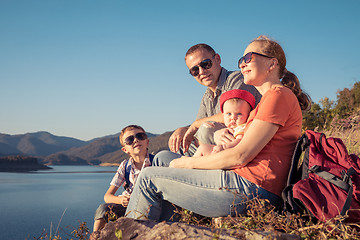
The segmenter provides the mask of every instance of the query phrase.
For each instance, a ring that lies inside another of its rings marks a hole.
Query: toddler
[[[239,143],[243,136],[246,124],[247,119],[251,110],[255,108],[255,97],[249,92],[244,90],[238,89],[234,89],[223,93],[220,97],[220,109],[223,114],[224,122],[225,126],[231,131],[236,139],[232,142],[228,144],[218,145],[204,144],[199,141],[199,147],[194,155],[195,156],[204,156],[221,151],[224,149],[234,147]],[[204,127],[209,127],[209,123],[203,123],[207,125]]]

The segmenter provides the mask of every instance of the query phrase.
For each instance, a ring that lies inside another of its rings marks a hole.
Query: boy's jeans
[[[159,221],[169,221],[174,209],[169,202],[186,209],[207,217],[233,216],[237,213],[242,213],[246,208],[246,201],[259,195],[263,198],[269,199],[272,204],[277,205],[281,202],[281,198],[276,195],[265,190],[243,178],[237,174],[231,171],[217,170],[204,170],[160,167],[149,167],[142,170],[138,178],[125,215],[130,218],[143,219],[147,218]],[[155,156],[153,165],[168,166],[169,162],[174,159],[182,156],[168,151],[162,151]]]

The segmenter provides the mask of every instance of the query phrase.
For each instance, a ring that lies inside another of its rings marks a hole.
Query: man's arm
[[[202,124],[207,121],[212,121],[224,123],[222,113],[218,113],[218,114],[212,116],[199,119],[195,120],[190,126],[184,134],[182,145],[185,153],[186,152],[187,152],[189,147],[191,143],[194,139],[194,136],[197,131],[201,125]]]

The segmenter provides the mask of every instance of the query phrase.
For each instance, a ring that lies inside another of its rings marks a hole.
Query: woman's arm
[[[265,146],[273,137],[277,131],[279,127],[279,125],[267,122],[261,120],[255,119],[251,124],[246,133],[239,144],[234,147],[209,156],[198,157],[194,158],[188,157],[184,157],[177,159],[175,159],[170,163],[170,167],[181,168],[208,169],[230,169],[241,166],[244,166],[252,160]]]

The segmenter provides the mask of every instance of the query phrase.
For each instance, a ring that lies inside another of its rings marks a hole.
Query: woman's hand
[[[214,134],[214,140],[217,145],[222,145],[230,143],[235,140],[235,137],[233,135],[233,129],[226,128],[218,130]]]
[[[190,161],[193,160],[192,157],[188,157],[184,156],[183,157],[176,159],[172,160],[170,163],[169,167],[174,168],[191,168],[189,164]]]

